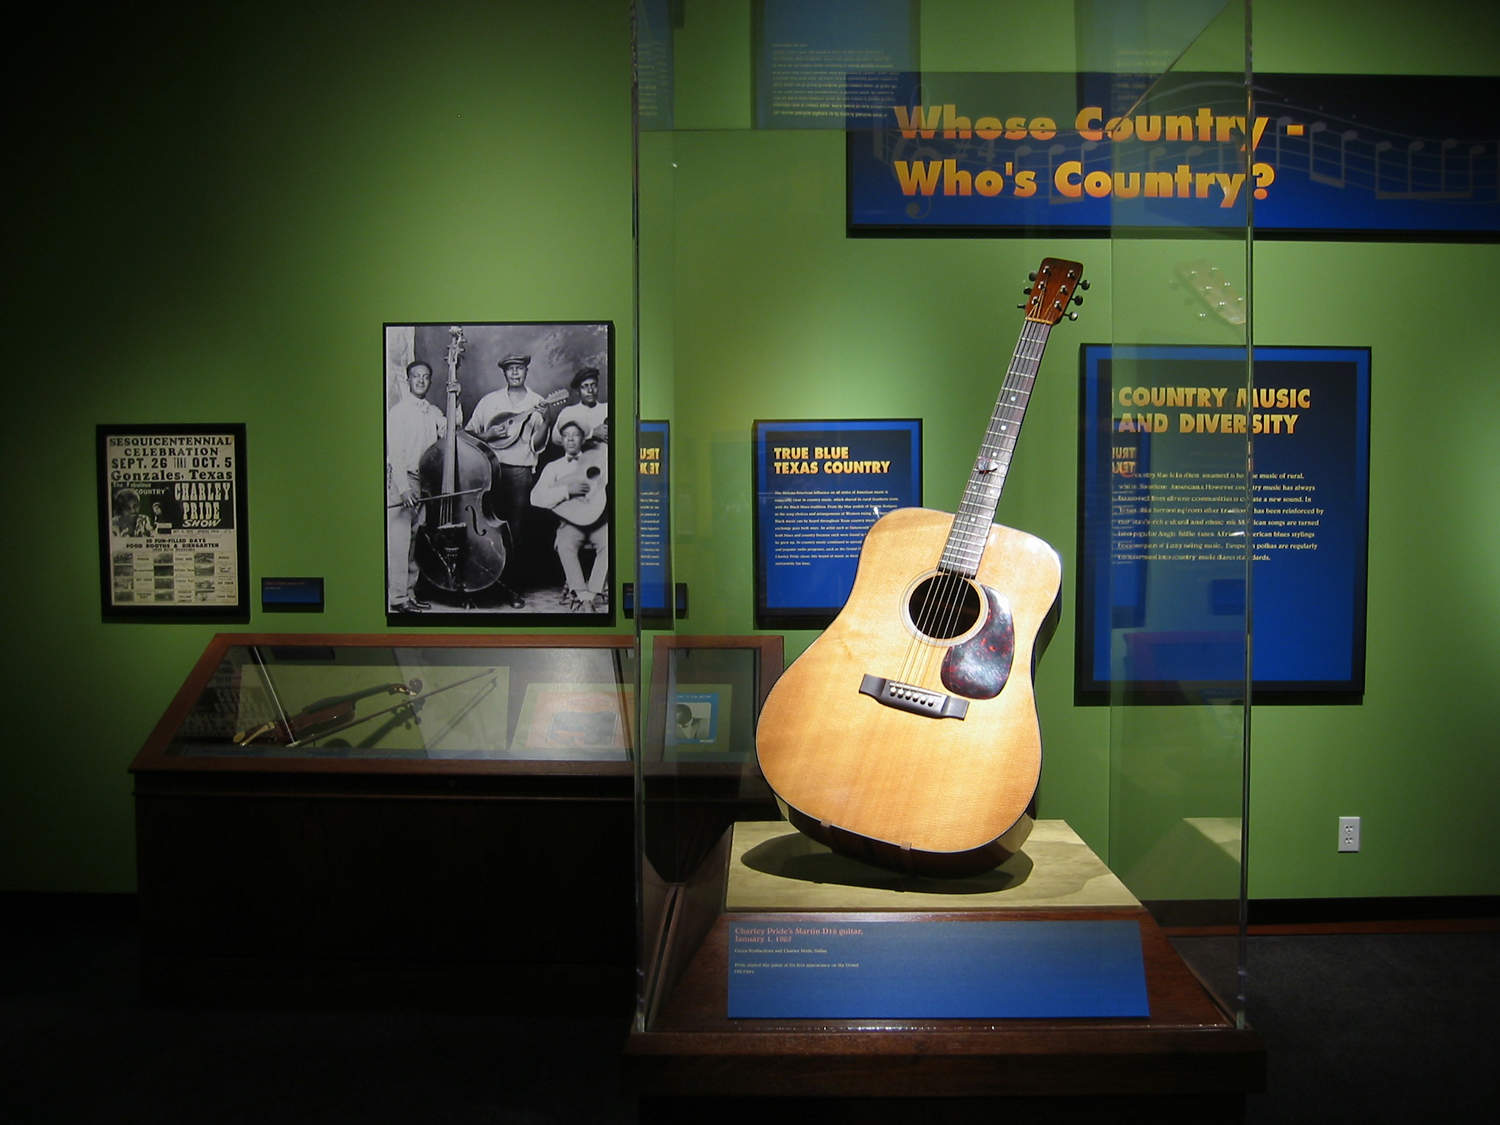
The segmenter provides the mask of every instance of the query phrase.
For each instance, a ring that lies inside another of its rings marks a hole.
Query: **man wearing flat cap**
[[[497,362],[505,381],[505,385],[483,396],[475,406],[466,427],[490,447],[499,465],[499,473],[493,491],[495,514],[509,523],[513,549],[519,543],[539,450],[546,445],[548,430],[542,397],[526,385],[531,356],[522,354],[508,354]],[[507,588],[507,597],[512,608],[523,608],[525,603],[518,593]]]

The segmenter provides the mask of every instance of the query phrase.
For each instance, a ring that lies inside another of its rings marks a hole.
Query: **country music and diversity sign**
[[[1364,689],[1371,356],[1368,348],[1256,346],[1253,389],[1246,389],[1243,347],[1085,344],[1081,349],[1080,506],[1075,695],[1080,702],[1107,702],[1119,696],[1177,701],[1244,692],[1245,615],[1254,619],[1253,674],[1257,698],[1358,697]],[[1253,440],[1253,479],[1246,477],[1246,440]],[[1246,561],[1251,567],[1253,594],[1246,586]]]
[[[1500,136],[1492,112],[1492,78],[1384,75],[1256,75],[1250,102],[1243,81],[1223,74],[1181,74],[1156,78],[1109,74],[926,74],[904,73],[880,126],[851,120],[848,137],[848,223],[851,234],[1066,232],[1091,235],[1127,228],[1190,232],[1243,228],[1251,210],[1257,237],[1410,237],[1488,240],[1500,237]]]

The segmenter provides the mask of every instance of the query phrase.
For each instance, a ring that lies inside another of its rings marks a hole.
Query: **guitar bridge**
[[[863,676],[859,691],[890,707],[911,713],[937,718],[949,718],[964,719],[969,701],[941,692],[867,674]]]

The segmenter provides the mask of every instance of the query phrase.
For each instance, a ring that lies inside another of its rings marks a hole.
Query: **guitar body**
[[[914,628],[912,603],[935,568],[954,517],[940,511],[897,508],[876,522],[865,539],[850,597],[833,623],[778,680],[761,713],[756,738],[760,768],[795,827],[835,850],[882,866],[921,874],[964,875],[992,868],[1018,849],[1032,827],[1028,809],[1039,781],[1042,748],[1030,673],[1057,617],[1062,567],[1056,552],[1039,538],[999,525],[990,527],[984,558],[971,587],[980,617],[955,637],[935,640]],[[899,681],[967,704],[962,718],[905,710],[870,693],[869,676]]]
[[[608,446],[596,445],[581,452],[573,469],[557,478],[558,483],[570,485],[576,481],[586,481],[591,487],[585,495],[570,498],[555,505],[552,510],[578,527],[588,527],[602,518],[606,506],[608,478]]]

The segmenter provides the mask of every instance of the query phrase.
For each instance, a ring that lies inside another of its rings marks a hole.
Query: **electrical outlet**
[[[1341,816],[1338,820],[1338,852],[1358,852],[1360,848],[1361,823],[1359,816]]]

